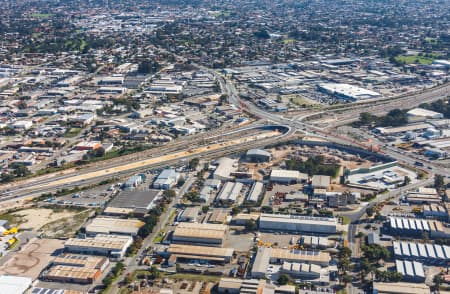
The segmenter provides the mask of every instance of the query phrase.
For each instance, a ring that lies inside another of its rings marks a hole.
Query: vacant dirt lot
[[[20,250],[16,253],[0,267],[0,274],[15,275],[29,277],[36,280],[40,273],[55,257],[55,251],[59,251],[63,249],[63,245],[64,241],[53,239],[33,239]]]
[[[45,225],[62,219],[75,217],[74,216],[79,212],[70,210],[54,210],[46,208],[32,208],[18,211],[10,214],[19,220],[19,229],[26,229],[37,230]]]

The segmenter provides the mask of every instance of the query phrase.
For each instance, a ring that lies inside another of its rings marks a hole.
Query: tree
[[[198,159],[200,158],[195,158],[191,159],[188,165],[189,169],[194,170],[196,169],[198,165],[200,160]]]
[[[444,186],[444,177],[441,175],[436,174],[434,178],[434,187],[439,190],[443,188]]]
[[[281,285],[286,285],[289,281],[289,276],[286,274],[281,274],[278,279],[278,283]]]
[[[16,164],[14,168],[13,174],[14,173],[16,177],[24,177],[30,174],[32,174],[31,173],[25,165],[21,164]]]
[[[375,212],[375,209],[372,205],[370,208],[369,206],[366,210],[366,214],[370,217],[371,217],[373,216]]]
[[[352,281],[352,276],[348,274],[346,274],[342,276],[342,280],[344,283],[346,285]]]
[[[202,207],[202,211],[203,213],[207,213],[209,210],[209,206],[207,205],[203,206]]]
[[[257,225],[255,221],[252,219],[248,220],[246,220],[245,225],[245,230],[248,231],[253,231],[257,229]]]
[[[406,176],[404,177],[403,186],[406,186],[410,184],[411,180],[408,176]]]

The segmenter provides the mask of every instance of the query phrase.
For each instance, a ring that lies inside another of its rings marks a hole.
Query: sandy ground
[[[29,277],[36,280],[40,273],[55,257],[55,251],[62,251],[64,241],[53,239],[33,239],[16,253],[5,263],[0,268],[0,274],[15,275]]]
[[[21,210],[12,214],[21,218],[22,222],[19,226],[19,229],[28,229],[37,230],[46,224],[65,218],[74,216],[78,212],[72,212],[67,210],[59,212],[55,212],[51,209],[43,208],[35,208],[31,209]]]

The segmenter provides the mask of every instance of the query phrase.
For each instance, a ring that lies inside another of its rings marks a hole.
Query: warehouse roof
[[[252,273],[261,273],[265,274],[267,271],[272,253],[272,248],[266,247],[259,247],[252,268]]]
[[[82,239],[78,238],[72,238],[68,239],[65,243],[65,247],[71,246],[86,247],[114,250],[122,250],[128,243],[132,241],[132,239],[130,236],[108,235],[96,235],[95,237]]]
[[[247,151],[246,156],[256,156],[269,157],[270,159],[271,155],[269,152],[268,152],[264,150],[260,149],[251,149]]]
[[[292,215],[270,214],[261,214],[260,219],[260,221],[264,221],[268,222],[270,221],[277,222],[294,223],[317,224],[332,225],[336,226],[337,222],[336,218],[316,217],[307,216],[299,215]]]
[[[303,173],[298,172],[300,171],[290,170],[281,170],[275,169],[271,171],[271,176],[270,174],[271,179],[276,178],[283,178],[299,180],[306,180],[308,179],[308,175]]]
[[[424,271],[423,266],[421,263],[414,261],[413,262],[405,260],[396,260],[396,271],[400,273],[405,277],[416,278],[425,278],[425,274]]]
[[[284,261],[281,269],[287,271],[297,272],[314,273],[320,274],[321,272],[321,267],[317,265],[313,264],[300,263],[288,262]]]
[[[52,264],[57,265],[75,266],[89,268],[94,268],[92,269],[100,268],[102,264],[106,262],[108,260],[104,257],[96,256],[91,256],[75,254],[66,254],[56,257],[52,262]]]
[[[32,279],[27,277],[13,276],[5,275],[1,275],[0,278],[0,285],[1,293],[4,294],[14,294],[23,293],[31,286],[32,280]]]
[[[407,114],[411,116],[417,116],[424,117],[435,118],[439,117],[442,118],[443,116],[442,114],[437,112],[422,108],[415,108],[408,111]]]
[[[255,182],[252,186],[252,187],[247,197],[247,201],[250,201],[257,202],[263,190],[264,185],[263,184],[262,182]]]
[[[178,244],[170,244],[170,245],[167,251],[171,254],[182,255],[195,255],[199,256],[222,257],[230,257],[234,254],[234,249],[232,248],[207,247],[203,246],[182,245]]]
[[[227,182],[219,193],[217,197],[218,200],[225,201],[232,201],[232,202],[236,201],[236,200],[240,193],[243,187],[243,184],[238,182]]]
[[[430,293],[430,289],[427,285],[418,283],[407,283],[403,282],[389,283],[382,283],[374,282],[373,285],[374,290],[377,290],[379,294],[387,293],[394,294],[402,294],[406,293],[413,294],[425,294]]]
[[[72,266],[57,265],[50,268],[50,270],[44,275],[48,278],[61,278],[86,279],[94,279],[94,278],[99,270],[97,269]]]
[[[313,251],[293,250],[277,248],[272,248],[271,253],[271,257],[282,260],[293,261],[299,261],[312,262],[310,263],[316,262],[322,264],[329,263],[330,259],[330,254],[326,252],[320,251]]]
[[[108,206],[110,207],[127,208],[133,209],[137,208],[141,208],[150,209],[153,201],[162,194],[162,190],[153,190],[139,191],[136,190],[132,191],[124,191],[112,199],[112,200]]]
[[[228,230],[228,226],[220,224],[196,223],[179,223],[175,229],[173,235],[175,237],[201,238],[224,239],[227,231]]]
[[[450,246],[434,244],[426,244],[407,242],[403,242],[393,241],[393,248],[395,256],[410,257],[424,259],[431,259],[450,260]]]
[[[125,219],[106,217],[97,217],[92,220],[92,222],[86,226],[86,233],[101,233],[108,234],[112,233],[133,234],[137,234],[138,231],[145,223],[137,219]]]
[[[312,186],[317,187],[327,187],[329,186],[331,182],[331,178],[330,176],[322,175],[314,175],[312,178]]]
[[[234,159],[226,158],[228,157],[223,157],[218,160],[218,165],[215,171],[214,172],[214,178],[217,179],[231,179],[230,174],[237,169],[234,167],[235,161]]]

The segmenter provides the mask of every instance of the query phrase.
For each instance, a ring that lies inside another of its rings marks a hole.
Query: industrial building
[[[198,216],[200,211],[200,207],[198,206],[193,206],[189,207],[186,207],[177,217],[177,221],[182,222],[195,222]]]
[[[225,157],[224,157],[217,160],[217,166],[213,174],[213,178],[222,181],[228,181],[233,179],[234,177],[230,175],[237,169],[235,165],[236,164],[236,160]]]
[[[389,217],[388,222],[391,233],[395,235],[401,235],[413,237],[415,236],[418,237],[425,233],[429,234],[430,228],[428,220],[422,219],[418,219],[398,217]]]
[[[139,230],[145,223],[137,219],[126,219],[107,217],[95,217],[85,228],[86,234],[90,236],[94,236],[98,234],[112,234],[125,235],[136,236]]]
[[[272,157],[270,153],[264,150],[258,149],[250,149],[252,150],[248,150],[246,154],[246,160],[250,161],[251,162],[257,162],[255,163],[262,162],[268,162],[270,161]]]
[[[132,236],[112,235],[107,235],[99,234],[94,237],[80,238],[71,238],[66,241],[64,245],[64,251],[69,252],[82,254],[97,255],[108,256],[112,258],[119,259],[124,257],[127,249],[132,244],[133,240]]]
[[[229,263],[231,259],[235,249],[229,248],[206,247],[202,246],[183,245],[177,244],[171,244],[167,250],[168,254],[176,256],[176,260],[183,260],[187,261],[196,260],[201,260],[215,263],[219,263],[223,264],[225,263]]]
[[[330,244],[328,238],[324,237],[314,236],[303,236],[299,239],[298,243],[303,246],[308,248],[317,249],[325,249],[330,246],[328,245]]]
[[[419,188],[414,191],[410,192],[406,195],[406,199],[409,203],[414,204],[424,204],[439,203],[443,200],[442,199],[434,188],[427,188],[421,187],[423,188]]]
[[[119,194],[113,198],[109,204],[107,209],[112,207],[114,208],[131,209],[134,215],[144,215],[154,207],[156,201],[160,198],[162,194],[162,190],[147,190],[143,191],[124,191]]]
[[[86,284],[90,284],[96,281],[101,275],[109,264],[109,260],[105,257],[92,256],[65,254],[55,258],[55,260],[51,262],[51,267],[43,273],[43,279],[56,282]]]
[[[317,188],[328,189],[331,183],[331,178],[330,176],[322,175],[313,175],[311,180],[311,184],[313,188]]]
[[[251,276],[253,278],[263,278],[266,276],[270,264],[283,264],[284,262],[301,263],[311,264],[319,266],[328,266],[331,259],[329,253],[317,251],[312,251],[294,250],[277,248],[263,247],[259,247],[252,267]]]
[[[323,92],[333,96],[337,98],[352,102],[363,100],[381,98],[382,94],[372,91],[356,86],[348,84],[340,83],[325,83],[317,86],[319,90]]]
[[[443,206],[436,204],[432,204],[428,205],[424,205],[423,208],[422,212],[425,218],[435,218],[439,219],[448,220],[449,215],[448,214],[447,210]]]
[[[300,171],[286,170],[272,170],[270,175],[270,179],[272,182],[286,184],[292,184],[296,183],[305,182],[308,180],[308,175],[303,173],[298,172]]]
[[[206,246],[222,246],[228,232],[228,226],[220,224],[196,223],[179,223],[175,229],[172,235],[172,242],[176,243],[189,244],[201,245]]]
[[[226,182],[221,190],[217,196],[216,200],[221,203],[224,204],[230,204],[235,203],[243,187],[243,184],[238,182]]]
[[[153,187],[156,189],[162,189],[166,190],[171,188],[176,185],[180,177],[179,173],[172,169],[164,169],[159,175],[155,181],[154,180]]]
[[[403,280],[413,282],[424,282],[426,277],[425,274],[423,266],[421,263],[415,261],[401,260],[396,260],[396,271],[402,274],[403,278]]]
[[[427,294],[431,293],[430,291],[430,287],[425,284],[421,283],[409,283],[403,282],[389,283],[373,282],[373,293],[382,294],[406,294],[404,293],[413,294]]]
[[[287,274],[292,277],[297,279],[308,280],[312,280],[319,279],[321,275],[322,269],[320,266],[314,264],[298,263],[288,262],[284,261],[280,270],[281,273]]]
[[[32,283],[32,279],[27,277],[14,276],[6,275],[0,275],[0,285],[1,293],[10,294],[20,294],[25,293],[26,290],[29,289]]]
[[[259,221],[259,229],[269,231],[281,231],[300,232],[320,234],[333,234],[337,232],[337,221],[335,218],[313,217],[307,216],[287,215],[265,214],[261,214]]]
[[[407,112],[408,118],[408,120],[413,121],[423,120],[428,119],[440,119],[444,118],[444,114],[422,108],[415,108],[413,109],[412,109]]]
[[[450,260],[450,246],[434,244],[417,243],[407,242],[403,242],[393,241],[393,250],[395,257],[408,260],[412,260],[420,262],[427,264],[442,265],[446,265]]]
[[[256,203],[261,195],[263,191],[264,186],[262,182],[254,182],[249,193],[248,194],[246,200],[248,202],[252,202]]]

